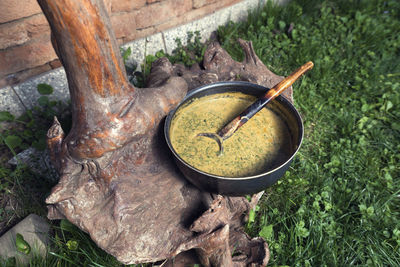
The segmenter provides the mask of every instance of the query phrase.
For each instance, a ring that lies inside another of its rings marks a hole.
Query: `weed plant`
[[[173,64],[180,64],[189,67],[193,65],[202,61],[205,51],[207,47],[206,44],[201,42],[201,37],[199,31],[193,32],[187,32],[186,44],[185,46],[180,38],[175,39],[176,47],[171,55],[162,50],[158,51],[155,55],[147,55],[144,64],[142,68],[144,73],[142,74],[146,77],[149,75],[151,68],[152,63],[156,60],[162,57],[166,57]]]
[[[268,189],[246,226],[250,235],[263,237],[268,241],[271,252],[270,266],[400,266],[400,152],[400,2],[393,0],[339,0],[335,1],[293,0],[286,6],[278,6],[270,2],[263,7],[249,13],[247,21],[240,23],[231,23],[218,29],[219,42],[236,60],[241,60],[243,55],[237,43],[238,38],[252,41],[257,55],[274,73],[285,75],[311,59],[315,64],[315,68],[294,85],[295,105],[300,111],[304,120],[305,130],[304,142],[290,169],[276,185]],[[53,223],[53,238],[47,259],[34,258],[30,266],[123,266],[94,244],[90,237],[66,221]],[[36,135],[32,129],[42,123],[51,124],[54,104],[43,97],[39,110],[23,121],[19,131],[2,129],[0,148],[15,152],[32,145],[40,147],[42,137]],[[180,44],[172,56],[160,51],[154,56],[148,56],[142,73],[136,73],[135,83],[142,84],[152,62],[165,55],[175,63],[180,62],[188,66],[201,60],[205,46],[201,44],[197,34],[191,33],[187,47]],[[2,166],[0,170],[0,187],[2,195],[17,194],[14,187],[30,172],[21,166],[15,170]],[[9,113],[0,113],[0,120],[17,121]],[[4,266],[14,266],[11,259],[0,263]],[[124,60],[128,57],[129,51],[123,51]],[[40,110],[46,113],[40,118]],[[6,215],[0,207],[0,215]],[[38,129],[48,129],[41,125]]]
[[[13,168],[6,162],[18,153],[28,148],[32,147],[42,152],[46,147],[46,131],[51,125],[54,116],[57,115],[68,130],[71,121],[70,118],[68,105],[64,104],[60,101],[53,101],[49,99],[48,95],[52,94],[53,88],[46,84],[39,84],[37,89],[41,96],[38,100],[38,105],[29,110],[21,116],[17,117],[6,111],[0,111],[0,235],[4,232],[19,220],[30,213],[35,213],[41,215],[46,215],[46,210],[44,203],[44,199],[53,185],[50,180],[34,172],[26,165],[19,162],[18,168]]]

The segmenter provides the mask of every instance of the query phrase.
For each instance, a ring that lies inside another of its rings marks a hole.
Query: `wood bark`
[[[188,69],[180,65],[172,65],[165,57],[154,63],[148,82],[148,88],[135,88],[128,82],[116,42],[103,2],[99,0],[37,0],[51,25],[53,45],[66,71],[71,95],[73,125],[66,136],[56,118],[47,135],[52,161],[60,173],[60,181],[53,189],[46,201],[51,219],[66,218],[88,233],[99,246],[125,264],[151,262],[170,259],[166,264],[183,264],[190,261],[197,261],[206,266],[265,266],[269,258],[268,245],[260,238],[252,239],[245,234],[242,227],[247,214],[257,202],[260,195],[254,197],[251,203],[243,197],[224,197],[202,192],[187,182],[176,167],[161,134],[163,117],[183,98],[187,91],[200,85],[212,82],[240,79],[271,87],[283,78],[268,70],[255,54],[251,42],[239,41],[246,55],[244,62],[236,62],[215,42],[208,47],[202,65]],[[193,254],[186,251],[196,251],[197,259],[192,258]],[[239,256],[232,257],[233,247]]]

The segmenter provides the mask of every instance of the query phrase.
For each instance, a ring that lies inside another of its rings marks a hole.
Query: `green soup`
[[[280,116],[270,108],[266,107],[259,112],[235,133],[223,142],[224,150],[223,154],[219,156],[219,145],[214,139],[196,135],[200,133],[211,132],[216,133],[227,123],[238,115],[256,100],[254,96],[238,93],[224,93],[207,96],[193,100],[179,108],[172,120],[170,131],[170,138],[172,146],[182,159],[192,166],[204,172],[225,177],[239,177],[255,175],[272,169],[280,165],[287,159],[290,152],[290,134],[287,126]]]

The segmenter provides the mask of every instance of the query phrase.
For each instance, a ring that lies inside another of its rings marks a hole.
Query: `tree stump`
[[[239,41],[245,52],[245,61],[236,63],[216,42],[208,46],[202,65],[188,69],[180,65],[173,65],[164,57],[154,63],[148,82],[148,88],[135,88],[128,81],[116,41],[103,2],[99,0],[37,0],[51,25],[53,45],[66,71],[72,103],[72,128],[66,137],[56,117],[47,135],[51,158],[61,177],[47,199],[50,219],[66,218],[91,236],[97,245],[125,264],[154,262],[170,258],[169,264],[176,266],[193,260],[193,250],[203,266],[265,266],[269,258],[268,246],[262,238],[251,238],[244,233],[242,226],[250,209],[255,207],[262,193],[254,196],[250,202],[244,197],[226,197],[202,192],[187,182],[176,167],[161,134],[163,118],[185,95],[188,90],[207,83],[239,79],[271,87],[283,78],[268,70],[255,54],[251,42]],[[235,256],[231,256],[234,248]]]

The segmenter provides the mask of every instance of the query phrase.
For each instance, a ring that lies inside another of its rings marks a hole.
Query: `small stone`
[[[34,256],[39,255],[45,257],[47,253],[47,247],[49,244],[49,233],[50,227],[46,220],[40,216],[33,214],[31,214],[28,216],[3,235],[0,238],[0,258],[6,259],[11,257],[15,257],[18,265],[24,265],[28,264],[30,259]],[[22,235],[23,239],[29,244],[31,248],[31,252],[27,255],[17,251],[16,244],[16,238],[17,234]]]
[[[35,148],[30,148],[23,151],[16,156],[9,160],[8,163],[15,166],[21,163],[27,165],[30,169],[32,171],[46,178],[48,181],[53,183],[59,181],[59,175],[52,164],[49,154],[47,150],[43,151],[36,150]]]

